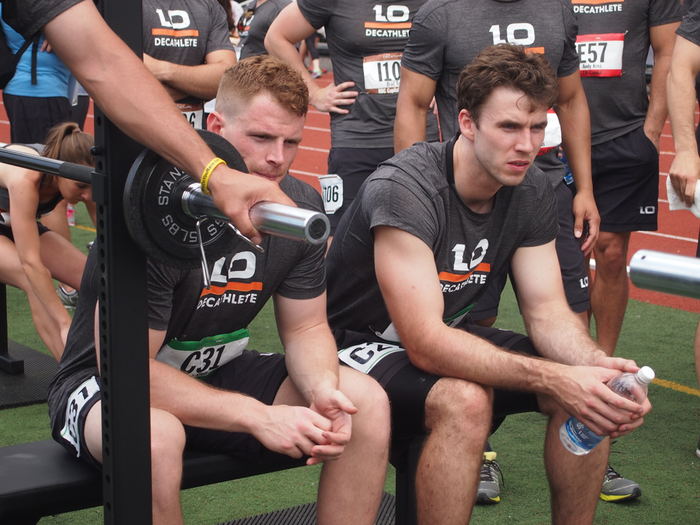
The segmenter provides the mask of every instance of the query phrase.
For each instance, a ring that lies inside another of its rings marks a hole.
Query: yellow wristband
[[[226,163],[223,159],[219,158],[215,158],[207,164],[203,172],[200,183],[201,185],[201,191],[206,195],[211,196],[211,193],[208,188],[208,182],[211,175],[214,169],[220,164],[226,165]]]

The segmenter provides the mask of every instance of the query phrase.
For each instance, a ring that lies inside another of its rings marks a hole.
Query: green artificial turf
[[[640,429],[620,439],[613,447],[612,463],[623,475],[640,483],[644,494],[640,499],[626,503],[599,503],[595,523],[628,525],[647,524],[700,524],[700,460],[694,453],[700,429],[700,396],[652,384],[649,395],[654,408]],[[545,418],[536,414],[510,416],[489,441],[498,454],[505,480],[500,504],[476,507],[472,520],[473,524],[550,524],[549,494],[542,458]],[[320,467],[306,467],[189,490],[182,493],[183,510],[186,524],[213,524],[314,501]],[[617,355],[654,367],[658,377],[694,389],[698,388],[693,363],[693,340],[698,318],[696,314],[630,300]],[[0,446],[51,438],[46,404],[0,411]],[[29,314],[26,299],[20,291],[8,288],[10,337],[24,344],[48,353],[34,331]],[[280,351],[280,346],[271,305],[267,305],[251,326],[251,347],[264,351]],[[512,291],[508,285],[502,300],[497,326],[522,331],[523,326]],[[82,525],[102,523],[102,510],[98,508],[42,519],[40,524]],[[73,242],[82,250],[95,233],[73,227]],[[390,467],[386,489],[393,493],[394,473]],[[79,208],[78,225],[89,226],[85,213]]]

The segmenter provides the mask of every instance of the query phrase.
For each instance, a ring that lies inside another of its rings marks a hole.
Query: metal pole
[[[700,259],[692,257],[676,255],[648,250],[640,250],[634,254],[630,262],[630,278],[636,287],[693,298],[700,299]]]
[[[146,258],[133,241],[128,231],[124,215],[122,199],[127,173],[143,147],[125,136],[97,107],[95,112],[96,174],[93,183],[93,198],[98,204],[97,227],[98,241],[92,249],[99,249],[101,276],[99,313],[103,431],[103,487],[105,524],[131,525],[152,524],[150,449],[150,425],[146,287]],[[142,52],[141,0],[99,0],[98,7],[110,27],[140,56]]]

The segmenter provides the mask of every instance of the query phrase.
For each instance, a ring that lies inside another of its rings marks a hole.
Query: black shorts
[[[343,204],[335,213],[328,215],[331,226],[331,234],[334,234],[341,218],[355,198],[362,184],[377,168],[380,163],[394,156],[394,148],[378,148],[374,149],[352,148],[337,148],[331,147],[328,157],[328,174],[337,174],[343,180]]]
[[[374,336],[352,332],[335,331],[341,362],[362,372],[367,373],[379,382],[388,394],[391,406],[392,440],[406,442],[425,434],[425,403],[429,392],[441,377],[423,371],[412,364],[405,350],[394,344],[383,342]],[[539,355],[528,337],[514,332],[476,326],[468,315],[458,328],[485,339],[498,346],[517,352],[535,356]],[[532,411],[539,412],[536,394],[494,389],[493,420],[501,422],[507,415]]]
[[[584,256],[581,250],[581,240],[574,237],[574,227],[575,219],[572,211],[573,203],[573,195],[571,190],[563,181],[555,189],[557,204],[559,231],[556,240],[556,249],[560,266],[564,288],[568,304],[574,312],[579,313],[587,311],[590,306],[588,279]],[[500,299],[510,268],[506,267],[501,269],[487,289],[470,311],[471,319],[480,320],[497,317]],[[511,280],[515,289],[517,284]]]
[[[49,130],[60,123],[71,121],[71,106],[68,97],[25,97],[3,93],[3,100],[10,124],[11,142],[22,144],[44,144]]]
[[[223,366],[202,380],[219,389],[238,392],[254,398],[267,405],[271,405],[282,383],[287,376],[284,354],[261,354],[255,351],[245,350],[241,355]],[[252,435],[245,433],[235,433],[185,426],[186,438],[186,447],[189,449],[228,454],[253,462],[269,458],[272,453],[263,447]],[[54,432],[54,437],[70,452],[77,455],[78,450],[67,435],[72,433],[72,440],[80,443],[80,458],[99,469],[102,465],[90,455],[85,444],[84,425],[88,412],[101,397],[99,390],[92,394],[85,404],[75,411],[73,419],[75,423],[72,432]],[[66,414],[72,400],[68,399],[60,410]],[[59,424],[67,428],[65,424],[67,417],[63,416]],[[76,394],[84,388],[84,383],[74,390]],[[81,396],[75,396],[82,403]],[[98,386],[100,378],[95,378]],[[66,435],[59,438],[58,433]]]
[[[0,223],[0,235],[9,238],[14,243],[14,238],[13,233],[11,227],[1,222]],[[37,224],[39,235],[40,236],[47,232],[51,230],[37,220]]]
[[[601,218],[601,231],[610,232],[657,231],[659,170],[659,155],[654,145],[645,135],[643,127],[639,128],[624,135],[592,147],[592,173],[594,196]]]

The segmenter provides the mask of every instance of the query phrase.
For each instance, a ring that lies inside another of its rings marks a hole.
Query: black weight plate
[[[196,220],[185,213],[181,204],[182,192],[195,181],[184,172],[180,170],[151,150],[146,149],[137,159],[130,170],[125,187],[124,206],[128,228],[135,241],[148,257],[163,264],[180,269],[193,269],[201,266],[201,258],[196,227]],[[236,236],[227,224],[219,220],[205,219],[200,225],[207,258],[215,260],[226,254]],[[198,130],[199,133],[217,157],[224,159],[229,167],[244,172],[248,171],[242,158],[236,149],[224,138],[211,132]]]

